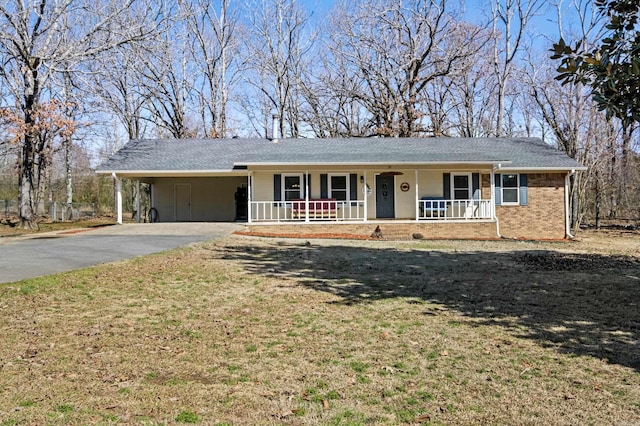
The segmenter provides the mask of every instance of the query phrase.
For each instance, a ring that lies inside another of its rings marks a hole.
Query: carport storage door
[[[175,216],[177,222],[186,222],[191,221],[191,184],[175,184],[174,188],[175,192]]]

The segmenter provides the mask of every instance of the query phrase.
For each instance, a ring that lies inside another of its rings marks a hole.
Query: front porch
[[[305,199],[307,200],[284,201],[249,201],[248,223],[267,223],[356,222],[380,221],[380,218],[369,218],[365,200],[349,201],[340,201],[333,199]],[[422,221],[466,221],[491,220],[495,217],[492,199],[445,199],[441,197],[423,197],[415,200],[415,217],[399,218],[399,219]],[[393,221],[398,218],[386,218]]]
[[[270,170],[266,168],[248,171],[247,184],[247,223],[252,224],[337,223],[365,223],[375,221],[453,222],[494,221],[496,208],[493,167],[471,169],[435,167],[421,169],[387,166],[382,169],[373,167],[359,172],[353,170],[322,168],[318,167],[310,170],[290,169]]]

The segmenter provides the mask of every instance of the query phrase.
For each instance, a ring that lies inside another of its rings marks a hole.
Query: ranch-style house
[[[585,168],[562,152],[536,138],[436,138],[245,139],[154,139],[132,140],[98,168],[97,173],[112,175],[117,184],[117,221],[122,222],[121,178],[151,184],[152,219],[163,222],[210,221],[242,221],[253,232],[312,235],[323,233],[345,233],[369,235],[378,226],[384,237],[407,238],[419,234],[426,238],[492,238],[561,239],[570,237],[569,202],[569,179],[572,174]]]

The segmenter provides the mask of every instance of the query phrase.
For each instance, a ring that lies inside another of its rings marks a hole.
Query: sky
[[[559,2],[563,11],[563,23],[567,32],[571,27],[576,25],[575,15],[571,9],[572,0],[564,0],[550,1],[542,0],[543,4],[539,11],[531,21],[528,27],[531,34],[536,36],[531,42],[542,49],[547,49],[551,47],[551,43],[559,40],[558,22],[558,16],[555,4]],[[461,0],[461,3],[465,10],[465,16],[469,21],[479,23],[485,23],[489,21],[491,12],[491,0]],[[301,0],[301,2],[308,11],[312,12],[312,20],[317,19],[322,20],[333,6],[341,0]],[[456,1],[449,0],[449,5],[457,5]]]

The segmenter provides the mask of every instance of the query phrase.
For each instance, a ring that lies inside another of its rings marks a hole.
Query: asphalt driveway
[[[78,232],[61,231],[61,232],[31,235],[27,237],[7,238],[0,238],[0,284],[67,271],[167,250],[196,242],[219,238],[229,234],[242,226],[230,223],[154,223],[152,224],[132,224],[116,225]]]

